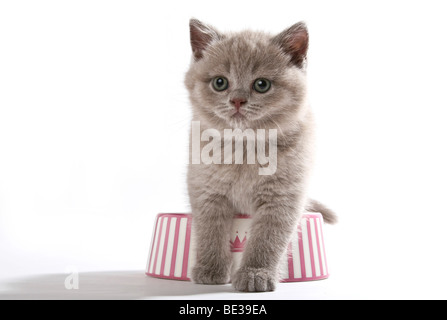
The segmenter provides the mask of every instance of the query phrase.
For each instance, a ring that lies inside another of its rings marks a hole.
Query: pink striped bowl
[[[146,268],[146,275],[159,278],[190,281],[190,273],[194,264],[194,247],[191,238],[192,232],[191,228],[192,216],[188,214],[168,214],[162,213],[157,215]],[[289,244],[287,254],[281,262],[281,282],[293,282],[326,279],[329,275],[328,271],[323,238],[323,219],[320,213],[305,213],[297,228],[297,232]],[[250,216],[244,215],[235,216],[229,245],[233,256],[233,268],[237,268],[241,260],[245,243],[249,237],[249,231],[251,220]]]

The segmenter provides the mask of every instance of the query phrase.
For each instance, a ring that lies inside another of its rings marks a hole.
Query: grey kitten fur
[[[193,121],[200,121],[201,131],[210,128],[217,129],[223,138],[223,129],[277,129],[277,171],[272,175],[258,175],[259,164],[189,164],[187,179],[197,251],[196,263],[192,273],[193,282],[204,284],[223,284],[231,281],[237,291],[274,291],[279,276],[278,264],[304,210],[322,212],[326,222],[335,223],[336,215],[317,201],[307,199],[307,185],[313,160],[314,130],[313,118],[306,98],[306,56],[308,44],[308,32],[305,23],[298,23],[276,36],[260,32],[247,31],[222,34],[214,28],[192,18],[190,22],[191,43],[193,58],[185,79],[193,111]],[[241,265],[235,274],[231,275],[231,254],[229,248],[229,235],[234,213],[245,213],[253,216],[249,239],[245,248]],[[253,91],[254,80],[261,78],[271,80],[271,89],[264,93]],[[212,81],[217,76],[225,77],[229,84],[227,90],[219,91],[213,90]],[[240,114],[235,113],[235,100],[244,102],[237,109]]]

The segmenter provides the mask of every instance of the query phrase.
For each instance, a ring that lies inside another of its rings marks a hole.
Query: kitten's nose
[[[237,110],[239,110],[240,107],[247,102],[247,100],[243,98],[233,98],[235,99],[231,99],[230,102],[234,105]]]

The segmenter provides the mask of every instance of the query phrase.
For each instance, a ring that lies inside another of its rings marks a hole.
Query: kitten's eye
[[[271,87],[271,83],[269,80],[261,78],[257,79],[256,79],[253,85],[253,89],[258,92],[260,93],[264,93],[268,91]]]
[[[217,91],[223,91],[227,89],[228,87],[228,80],[224,77],[215,77],[212,82],[213,88]]]

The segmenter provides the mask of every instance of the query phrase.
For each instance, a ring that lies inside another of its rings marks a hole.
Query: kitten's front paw
[[[278,280],[275,272],[262,268],[242,268],[237,271],[232,280],[233,285],[236,290],[246,292],[259,292],[274,291]]]
[[[225,284],[230,282],[229,270],[226,270],[226,268],[211,268],[207,266],[196,265],[192,271],[192,279],[195,283],[202,284]]]

